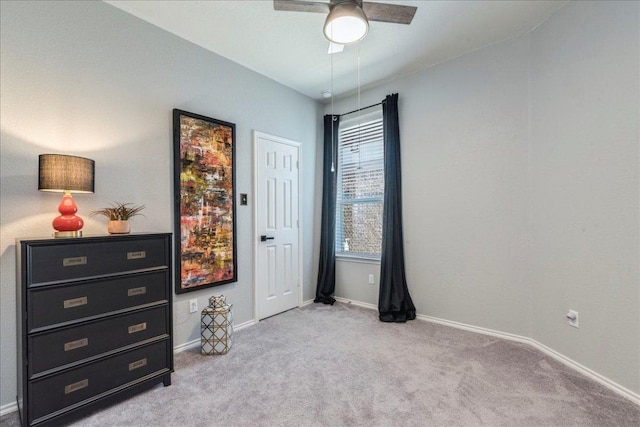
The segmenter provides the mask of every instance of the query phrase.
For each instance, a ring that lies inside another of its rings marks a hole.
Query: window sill
[[[380,258],[372,258],[353,255],[336,254],[336,261],[341,262],[356,263],[373,264],[380,265]]]

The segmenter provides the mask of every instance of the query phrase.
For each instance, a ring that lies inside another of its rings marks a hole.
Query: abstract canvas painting
[[[176,293],[182,293],[237,281],[236,236],[234,201],[235,193],[235,124],[175,109],[173,113],[174,129],[175,246],[176,250]]]

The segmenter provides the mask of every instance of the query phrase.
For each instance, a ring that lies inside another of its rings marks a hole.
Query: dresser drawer
[[[29,424],[37,422],[39,418],[83,401],[89,402],[91,398],[155,373],[159,375],[169,372],[168,353],[168,341],[163,341],[140,348],[94,363],[85,365],[73,370],[41,380],[32,382],[29,392],[30,409]]]
[[[40,245],[31,247],[31,262],[29,286],[40,283],[103,275],[148,268],[166,266],[166,253],[168,249],[165,244],[167,240],[161,237],[155,238],[139,239],[133,238],[122,240],[91,242],[87,240],[76,243],[60,245]]]
[[[83,324],[75,327],[56,330],[49,333],[33,335],[28,337],[28,347],[32,357],[28,368],[30,376],[51,369],[92,357],[152,338],[168,334],[167,327],[167,307],[158,307],[142,311],[98,321]]]
[[[27,290],[28,296],[28,304],[29,332],[42,327],[89,317],[151,303],[168,301],[170,297],[166,284],[169,280],[169,270],[128,275],[120,277],[82,282],[66,285],[33,287]]]

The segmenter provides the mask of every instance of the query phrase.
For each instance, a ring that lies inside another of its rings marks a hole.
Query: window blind
[[[382,115],[379,111],[372,116],[355,124],[346,122],[339,128],[338,155],[338,182],[336,206],[336,254],[372,258],[379,258],[381,249],[384,184],[384,153]]]

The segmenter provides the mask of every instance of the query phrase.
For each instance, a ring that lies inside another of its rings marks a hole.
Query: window
[[[363,116],[358,120],[346,121],[340,124],[338,148],[338,182],[336,206],[336,254],[369,258],[379,258],[381,252],[384,185],[384,156],[382,111]]]

